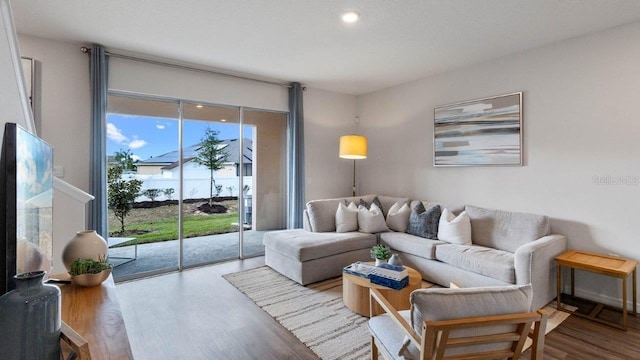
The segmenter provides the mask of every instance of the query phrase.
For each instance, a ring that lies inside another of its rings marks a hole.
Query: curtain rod
[[[238,79],[245,80],[284,87],[291,88],[292,86],[288,84],[272,81],[264,80],[243,76],[230,74],[222,72],[195,67],[167,62],[128,55],[121,54],[105,51],[106,55],[118,58],[139,62],[187,70],[227,77]],[[85,46],[81,46],[80,51],[86,54],[91,54],[91,48]]]

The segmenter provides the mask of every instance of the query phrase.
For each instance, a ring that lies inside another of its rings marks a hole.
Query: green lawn
[[[118,236],[125,236],[136,237],[139,244],[162,241],[175,240],[178,238],[177,207],[169,206],[147,209],[133,209],[131,214],[125,219],[125,229],[126,233]],[[235,211],[230,213],[205,215],[199,214],[185,214],[183,230],[184,238],[218,234],[238,231],[237,227],[230,224],[238,222],[238,213]],[[119,223],[111,215],[109,218],[109,233],[119,232],[120,228]],[[133,244],[133,242],[120,244],[124,246]]]

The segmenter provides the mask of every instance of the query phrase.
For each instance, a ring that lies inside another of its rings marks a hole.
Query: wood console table
[[[588,315],[584,315],[576,312],[572,312],[573,315],[584,317],[619,328],[625,330],[627,329],[627,281],[630,275],[632,275],[632,285],[633,315],[637,314],[636,270],[637,266],[637,261],[599,254],[574,250],[570,250],[556,257],[557,267],[557,310],[567,311],[562,307],[561,300],[562,285],[561,282],[561,269],[563,266],[571,268],[571,297],[575,296],[574,274],[576,269],[583,270],[622,279],[622,324],[601,319],[597,317],[600,312],[605,306],[599,303],[594,310]]]
[[[133,359],[131,348],[117,297],[116,288],[111,274],[108,279],[100,286],[92,287],[82,287],[71,284],[56,284],[60,287],[61,293],[62,311],[61,316],[62,320],[88,341],[92,360],[101,359]],[[62,280],[70,277],[66,274],[52,276]]]

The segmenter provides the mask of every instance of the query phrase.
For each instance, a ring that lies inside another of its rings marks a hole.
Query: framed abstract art
[[[434,166],[522,166],[522,92],[508,94],[441,106],[434,108]]]

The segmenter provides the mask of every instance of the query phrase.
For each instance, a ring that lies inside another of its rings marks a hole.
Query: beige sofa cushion
[[[355,250],[366,249],[374,246],[377,242],[376,235],[357,232],[341,233],[322,233],[310,232],[300,229],[266,232],[263,237],[263,242],[265,247],[302,262],[334,255]]]
[[[514,254],[506,251],[479,246],[470,245],[472,246],[453,244],[438,245],[435,249],[435,259],[462,269],[503,281],[509,283],[515,283],[515,273]]]
[[[352,202],[347,206],[341,202],[338,206],[336,213],[336,232],[340,233],[356,231],[358,230],[358,207]]]
[[[409,218],[411,213],[411,209],[407,203],[403,203],[397,202],[391,207],[387,213],[386,218],[386,223],[389,229],[395,231],[401,232],[405,232],[408,226],[409,222]]]
[[[375,196],[376,195],[367,195],[365,196],[329,199],[325,199],[309,201],[306,205],[306,207],[309,219],[309,223],[313,232],[332,232],[336,231],[336,226],[335,217],[338,204],[346,200],[348,203],[353,202],[357,205],[361,199],[368,202],[372,202]]]
[[[379,234],[381,244],[389,247],[394,250],[431,260],[435,259],[435,247],[448,243],[441,241],[428,239],[404,233],[396,232],[386,232]]]
[[[384,216],[381,209],[374,203],[372,203],[369,209],[361,205],[358,208],[357,213],[358,227],[358,231],[371,234],[376,233],[387,231],[389,230],[386,224]]]
[[[515,252],[518,247],[543,237],[550,234],[550,225],[547,216],[507,211],[488,209],[467,205],[466,204],[465,209],[471,220],[472,242],[475,244],[511,252]]]

